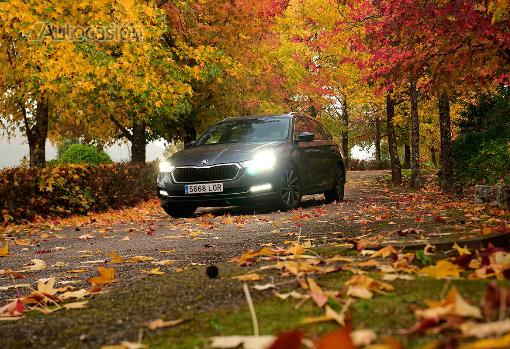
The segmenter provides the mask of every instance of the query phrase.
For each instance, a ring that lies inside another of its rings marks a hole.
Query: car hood
[[[237,143],[219,144],[205,145],[191,148],[180,151],[172,155],[169,160],[173,166],[201,166],[240,162],[252,159],[256,152],[274,147],[285,142],[276,141],[262,144],[258,143]],[[204,160],[208,160],[206,164],[203,163]]]

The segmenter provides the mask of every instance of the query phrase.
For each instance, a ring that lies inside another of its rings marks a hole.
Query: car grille
[[[172,172],[175,182],[183,183],[202,182],[224,181],[233,180],[237,175],[239,171],[239,167],[233,163],[228,165],[222,165],[207,167],[178,167]]]

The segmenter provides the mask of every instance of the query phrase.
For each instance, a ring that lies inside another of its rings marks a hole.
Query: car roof
[[[250,115],[235,117],[228,117],[223,120],[239,120],[254,119],[275,118],[281,117],[282,118],[290,118],[294,116],[307,116],[294,112],[288,112],[290,113],[278,114],[257,115]]]

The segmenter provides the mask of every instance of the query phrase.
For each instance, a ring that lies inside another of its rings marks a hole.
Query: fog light
[[[167,197],[169,196],[168,192],[164,190],[159,190],[159,194],[162,196]]]
[[[272,186],[270,183],[269,183],[261,185],[253,186],[250,188],[250,192],[257,192],[271,190]]]

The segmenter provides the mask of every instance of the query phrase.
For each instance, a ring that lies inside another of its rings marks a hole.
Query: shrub
[[[510,177],[510,87],[501,86],[495,94],[480,95],[477,103],[467,105],[462,114],[462,120],[460,124],[460,135],[455,141],[453,145],[455,164],[455,175],[460,184],[467,185],[480,183],[493,184],[500,182],[510,183]]]
[[[471,132],[461,136],[455,140],[453,149],[455,160],[455,174],[460,184],[468,185],[480,183],[493,184],[500,182],[510,183],[510,125],[505,128],[483,132]]]
[[[95,165],[107,163],[111,163],[112,161],[110,157],[102,150],[98,150],[95,146],[83,144],[70,144],[67,148],[61,155],[57,160],[57,162],[67,164],[90,164]]]
[[[108,164],[95,166],[89,165],[60,165],[44,168],[14,168],[0,171],[0,211],[5,222],[19,222],[23,220],[30,220],[37,216],[67,216],[73,214],[84,214],[90,211],[103,211],[109,209],[132,205],[155,196],[155,186],[158,170],[155,164],[134,165],[130,164]]]

